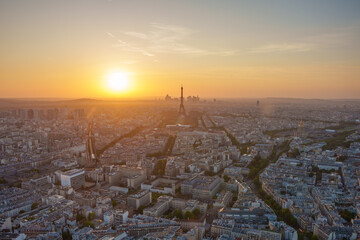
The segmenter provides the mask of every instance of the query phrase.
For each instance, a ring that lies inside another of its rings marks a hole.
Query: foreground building
[[[137,210],[140,206],[145,206],[149,205],[152,201],[152,199],[151,192],[147,190],[143,190],[135,194],[133,194],[127,197],[127,205]]]
[[[61,185],[64,186],[69,186],[75,189],[75,190],[79,189],[84,186],[85,182],[85,171],[80,169],[73,169],[66,172],[62,173],[61,174]]]
[[[219,177],[197,176],[189,180],[186,180],[182,183],[181,188],[181,193],[185,195],[192,195],[193,199],[206,200],[211,200],[213,197],[219,190],[221,186],[222,181]]]

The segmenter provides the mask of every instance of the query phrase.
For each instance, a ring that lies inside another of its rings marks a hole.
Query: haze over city
[[[356,240],[360,238],[360,0],[300,0],[296,1],[282,0],[199,0],[195,1],[171,0],[0,0],[0,239],[13,240],[306,240]]]
[[[0,62],[0,97],[5,98],[145,98],[162,97],[167,94],[174,95],[181,84],[186,85],[189,95],[200,95],[206,98],[254,98],[277,97],[314,98],[358,98],[360,90],[360,47],[360,5],[359,1],[285,1],[146,1],[87,0],[71,1],[12,0],[0,2],[1,57]],[[126,75],[125,86],[120,87],[109,83],[109,75]]]

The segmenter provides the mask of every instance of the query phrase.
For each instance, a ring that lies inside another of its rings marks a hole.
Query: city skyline
[[[0,239],[25,240],[145,240],[156,239],[179,240],[357,240],[360,236],[360,0],[275,0],[193,0],[0,0]]]
[[[178,97],[178,90],[182,83],[186,88],[186,96],[198,95],[202,98],[265,98],[269,97],[327,99],[358,99],[360,90],[360,53],[357,44],[360,40],[360,3],[356,1],[300,1],[290,4],[285,1],[271,3],[264,1],[200,1],[196,2],[170,1],[96,1],[15,1],[0,2],[0,27],[2,31],[0,69],[0,98],[57,98],[144,99],[169,95]]]

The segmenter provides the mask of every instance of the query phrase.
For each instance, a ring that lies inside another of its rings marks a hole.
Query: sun
[[[107,86],[111,91],[116,92],[120,92],[128,90],[130,82],[129,74],[125,72],[113,72],[111,73],[106,76]]]

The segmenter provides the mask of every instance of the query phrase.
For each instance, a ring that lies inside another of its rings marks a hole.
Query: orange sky
[[[270,4],[266,1],[196,1],[159,1],[155,4],[151,1],[82,0],[76,1],[9,0],[0,2],[0,97],[52,97],[79,98],[84,97],[97,98],[132,97],[137,98],[162,97],[167,94],[178,96],[180,85],[184,85],[185,95],[198,95],[204,98],[217,97],[293,97],[316,98],[360,98],[360,93],[360,14],[360,1],[341,2],[337,1],[300,1],[295,4],[288,4],[285,0]],[[129,72],[130,89],[119,92],[111,91],[106,84],[106,75],[116,71]]]

